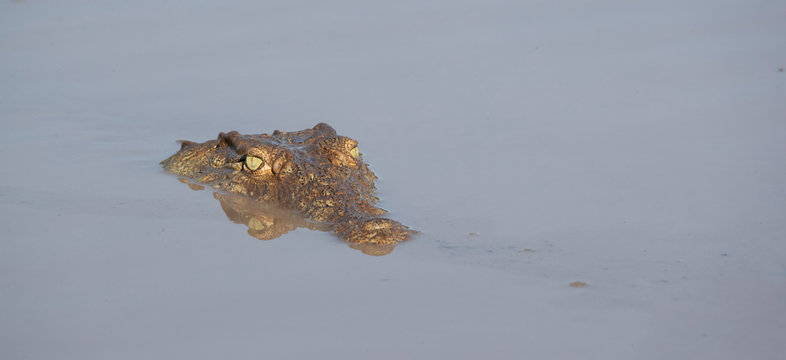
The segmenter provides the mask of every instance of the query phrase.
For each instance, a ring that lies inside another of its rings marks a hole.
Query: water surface
[[[10,2],[0,3],[0,120],[0,152],[5,160],[0,179],[0,348],[4,358],[119,359],[160,358],[403,358],[700,359],[777,358],[784,352],[786,280],[786,147],[784,51],[784,5],[761,1],[670,1],[647,4],[478,1],[369,3],[277,2],[202,3],[193,2]],[[356,140],[379,180],[380,207],[422,233],[386,256],[372,257],[350,248],[330,233],[298,228],[268,242],[249,236],[248,227],[231,222],[210,191],[193,191],[163,171],[157,163],[178,150],[177,139],[204,141],[230,129],[246,133],[300,130],[324,121]]]

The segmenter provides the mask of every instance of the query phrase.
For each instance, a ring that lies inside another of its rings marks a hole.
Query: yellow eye
[[[359,151],[357,146],[355,147],[353,147],[350,151],[350,153],[353,158],[358,159],[359,157]]]
[[[254,171],[260,168],[260,167],[264,162],[263,160],[257,157],[249,155],[247,155],[245,161],[246,165],[248,169]]]

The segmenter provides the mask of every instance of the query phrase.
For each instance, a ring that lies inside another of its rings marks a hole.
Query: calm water
[[[0,141],[0,153],[6,161],[0,173],[0,355],[15,359],[264,358],[643,359],[776,359],[784,352],[786,280],[786,121],[786,75],[782,42],[784,5],[767,2],[662,2],[645,6],[606,2],[557,6],[541,2],[475,1],[389,4],[264,1],[212,5],[178,1],[114,3],[8,1],[0,4]],[[157,165],[178,149],[177,139],[204,141],[230,130],[252,133],[305,129],[323,121],[355,140],[379,178],[380,207],[422,233],[384,257],[366,256],[328,233],[301,228],[264,242],[248,235],[248,227],[230,220],[210,190],[193,191]]]

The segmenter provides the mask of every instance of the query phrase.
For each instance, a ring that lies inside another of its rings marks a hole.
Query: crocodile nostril
[[[220,132],[217,138],[218,142],[217,146],[228,146],[234,149],[237,149],[236,139],[240,134],[236,131],[231,131],[227,133]]]
[[[178,140],[178,141],[181,145],[181,150],[182,150],[193,145],[197,145],[197,143],[192,141],[186,140]]]

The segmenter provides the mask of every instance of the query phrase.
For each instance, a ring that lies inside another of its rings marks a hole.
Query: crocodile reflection
[[[219,201],[221,207],[228,219],[237,224],[246,226],[249,235],[260,240],[272,240],[299,228],[306,228],[310,230],[329,232],[334,231],[334,226],[328,223],[313,221],[300,215],[295,211],[281,208],[273,204],[256,201],[245,196],[233,194],[214,192],[213,197]],[[359,250],[368,255],[377,256],[387,255],[393,251],[395,244],[349,243],[350,247]],[[197,184],[191,183],[186,179],[181,178],[180,181],[187,184],[190,189],[197,191],[204,190],[204,186]]]

